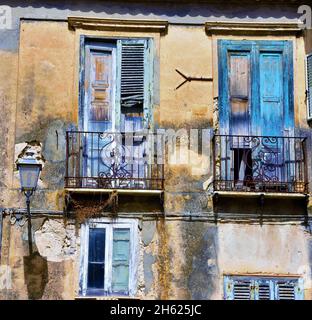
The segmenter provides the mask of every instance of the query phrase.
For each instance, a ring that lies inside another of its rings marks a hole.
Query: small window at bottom
[[[137,249],[137,221],[128,219],[119,219],[113,222],[104,219],[103,221],[89,222],[83,225],[82,230],[81,263],[80,293],[84,296],[105,296],[109,295],[120,296],[133,296],[136,291]]]
[[[234,276],[224,276],[224,298],[227,300],[303,300],[303,279],[291,277],[286,278],[268,277],[264,278],[260,277]]]

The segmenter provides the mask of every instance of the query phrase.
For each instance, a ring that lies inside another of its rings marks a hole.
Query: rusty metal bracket
[[[209,77],[193,77],[184,75],[184,74],[177,69],[175,69],[176,72],[182,76],[185,80],[174,89],[176,90],[183,86],[186,82],[197,81],[213,81],[213,78]]]

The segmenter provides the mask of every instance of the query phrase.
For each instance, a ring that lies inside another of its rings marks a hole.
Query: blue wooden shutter
[[[304,298],[303,283],[303,279],[277,278],[266,278],[256,277],[250,278],[242,276],[226,276],[224,279],[224,298],[227,300],[303,300]]]
[[[83,130],[89,132],[84,134],[84,146],[85,150],[83,153],[84,160],[83,167],[83,176],[88,177],[97,177],[102,174],[106,174],[109,170],[109,165],[103,161],[103,148],[110,145],[110,137],[105,135],[100,135],[97,133],[108,131],[112,131],[114,118],[113,114],[115,108],[114,104],[115,96],[115,66],[116,44],[108,42],[101,42],[97,43],[90,43],[86,45],[85,77],[84,90],[85,94],[84,101],[84,119]],[[97,183],[96,179],[87,179],[83,181],[85,187],[94,187]]]
[[[307,96],[308,114],[308,119],[312,119],[312,54],[311,54],[307,56],[307,71],[306,69],[307,75]]]
[[[234,300],[234,282],[232,278],[227,276],[225,276],[224,279],[224,299],[227,300]]]
[[[244,278],[239,278],[225,277],[224,282],[225,280],[225,299],[228,300],[254,300],[255,298],[255,283],[253,280]]]
[[[295,282],[294,290],[295,292],[295,300],[304,300],[304,292],[303,279],[301,278],[299,278],[298,281]]]
[[[229,101],[231,112],[231,134],[236,135],[249,135],[250,125],[250,54],[245,52],[237,52],[233,53],[230,53],[228,58],[229,60]]]
[[[118,293],[122,293],[127,294],[129,289],[129,266],[130,244],[130,229],[126,228],[113,228],[113,244],[112,267],[112,292]]]
[[[284,107],[283,102],[283,57],[281,53],[268,53],[260,53],[259,61],[260,81],[260,116],[262,135],[267,136],[282,136],[284,127],[283,124]]]
[[[263,279],[259,278],[254,280],[255,282],[255,300],[273,300],[274,298],[274,285],[271,280],[267,279]]]
[[[276,300],[303,300],[303,283],[302,279],[284,279],[286,280],[281,279],[281,280],[276,281],[275,296]]]
[[[96,45],[87,45],[86,48],[85,91],[85,122],[84,129],[88,131],[95,131],[99,132],[106,131],[111,131],[112,127],[112,115],[114,107],[115,78],[114,69],[115,49],[116,45],[114,44],[104,42]]]
[[[219,54],[219,125],[221,134],[247,134],[249,125],[251,135],[281,135],[284,130],[293,131],[294,123],[293,84],[293,66],[292,41],[256,41],[218,40]],[[250,82],[251,89],[247,89]]]
[[[88,261],[88,276],[87,285],[88,289],[99,289],[104,290],[104,285],[105,263],[105,228],[89,228],[89,238]]]

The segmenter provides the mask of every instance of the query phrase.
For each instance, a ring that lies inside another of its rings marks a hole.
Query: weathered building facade
[[[312,299],[312,264],[311,205],[311,134],[308,97],[312,79],[312,33],[300,23],[299,6],[306,5],[303,1],[222,1],[194,1],[32,1],[28,4],[18,1],[2,1],[3,25],[0,34],[1,169],[0,174],[1,224],[1,299],[59,299],[129,297],[143,299]],[[20,189],[16,162],[31,150],[43,167],[38,187],[31,199],[31,240],[25,214],[25,198]],[[29,253],[29,241],[34,249]]]

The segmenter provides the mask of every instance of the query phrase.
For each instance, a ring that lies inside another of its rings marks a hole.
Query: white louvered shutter
[[[293,281],[278,281],[276,290],[277,292],[277,299],[280,300],[295,300],[295,287],[296,283]]]
[[[252,296],[251,293],[252,289],[252,285],[251,281],[246,280],[246,281],[235,280],[234,283],[234,289],[233,287],[234,293],[234,300],[251,300]]]
[[[229,277],[225,277],[225,299],[228,300],[254,300],[255,289],[255,285],[253,280],[249,279],[241,279]]]
[[[257,277],[251,278],[236,276],[225,276],[224,281],[225,299],[228,300],[304,300],[303,280],[300,278],[296,279],[284,278],[265,278]]]
[[[311,54],[307,56],[307,107],[308,119],[312,119],[312,54]]]
[[[264,280],[258,280],[256,282],[258,283],[256,284],[257,290],[257,299],[260,300],[270,300],[271,298],[271,292],[270,281]]]

